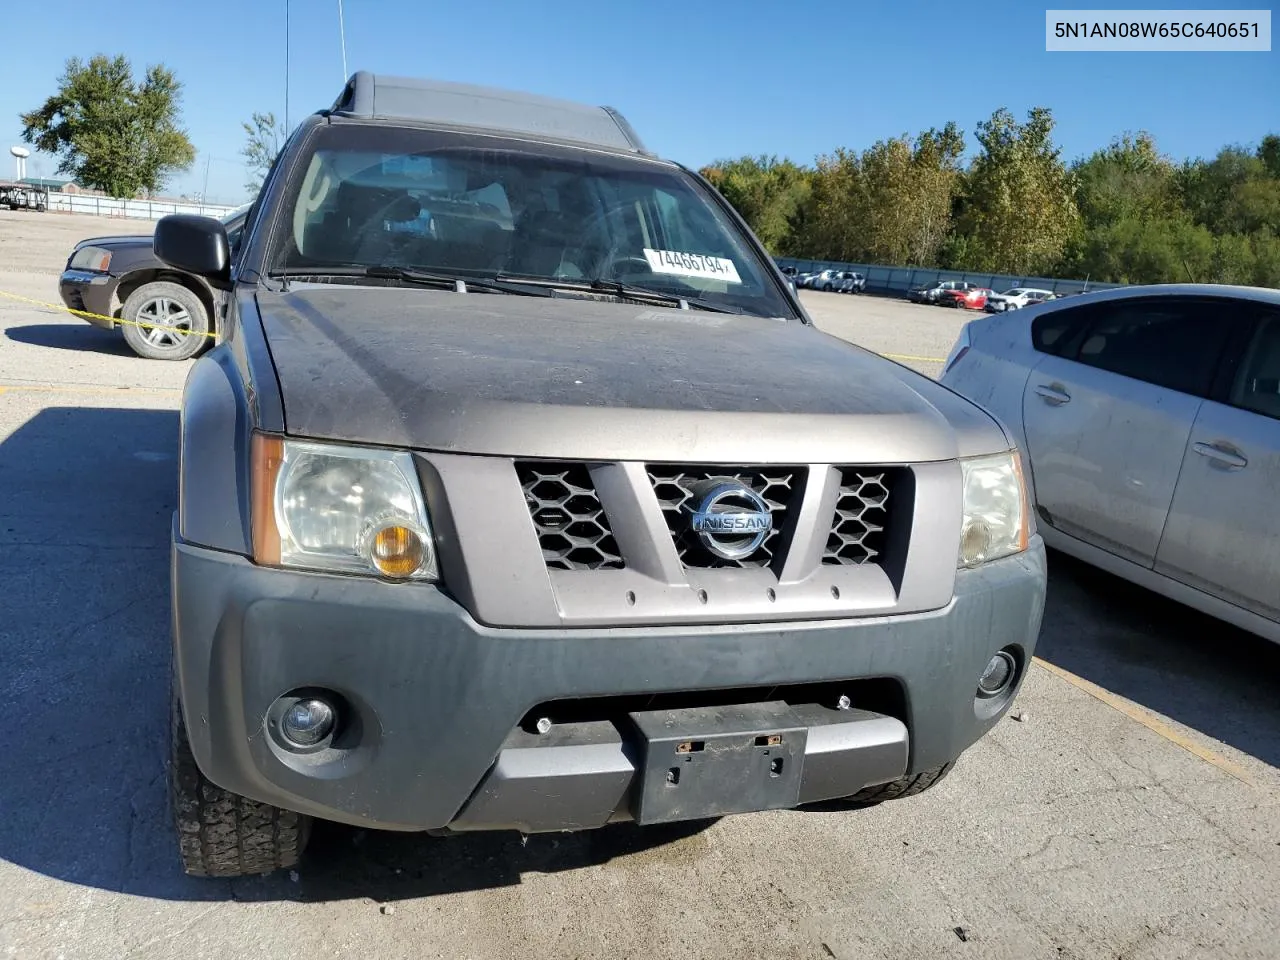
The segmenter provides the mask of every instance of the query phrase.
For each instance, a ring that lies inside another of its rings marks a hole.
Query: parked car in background
[[[830,271],[829,275],[814,284],[814,288],[826,292],[848,292],[844,288],[846,284],[854,282],[859,275],[852,271],[837,271]]]
[[[999,312],[1016,309],[1036,303],[1043,302],[1054,298],[1054,294],[1050,291],[1034,288],[1016,287],[1000,293],[993,293],[986,299],[986,309],[990,312]]]
[[[836,288],[836,292],[848,294],[857,294],[865,291],[866,280],[865,276],[857,272],[846,272]]]
[[[936,301],[938,305],[972,309],[981,309],[986,305],[987,296],[992,292],[988,289],[975,286],[967,286],[967,288],[942,291]]]
[[[936,281],[930,284],[910,289],[907,293],[907,298],[915,302],[930,303],[936,303],[943,294],[949,291],[969,289],[976,285],[967,282],[959,281]]]
[[[125,342],[139,355],[148,359],[185,360],[195,355],[215,340],[217,331],[212,329],[221,294],[203,278],[169,267],[153,253],[151,234],[94,237],[75,244],[59,282],[59,294],[67,308],[96,315],[80,318],[105,329],[120,329]],[[250,204],[245,204],[220,218],[234,254]]]
[[[1280,290],[1191,284],[1136,286],[1047,302],[1036,308],[1030,321],[1004,313],[973,320],[964,327],[946,363],[941,383],[983,405],[1010,429],[1022,454],[1040,529],[1048,545],[1171,598],[1280,643],[1280,427]]]
[[[832,291],[837,279],[841,274],[841,272],[833,269],[826,269],[810,277],[806,283],[807,288],[822,291],[828,292]]]

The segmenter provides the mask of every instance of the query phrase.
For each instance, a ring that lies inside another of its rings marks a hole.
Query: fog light
[[[297,701],[288,708],[281,719],[281,730],[286,740],[297,746],[304,747],[314,746],[322,741],[333,731],[335,724],[335,709],[328,703],[322,699],[309,698]]]
[[[1000,651],[992,657],[978,681],[978,688],[979,696],[986,697],[995,697],[1004,691],[1009,685],[1013,678],[1016,668],[1016,664],[1012,655],[1005,651]]]

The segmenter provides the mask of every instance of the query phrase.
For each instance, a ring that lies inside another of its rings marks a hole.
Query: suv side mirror
[[[153,236],[153,252],[162,261],[175,268],[204,278],[218,289],[230,288],[230,253],[227,235],[223,223],[213,218],[186,214],[172,214],[161,218],[157,223]]]

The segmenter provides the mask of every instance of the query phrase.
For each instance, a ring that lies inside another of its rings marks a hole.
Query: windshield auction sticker
[[[667,250],[656,250],[644,248],[643,253],[653,272],[696,278],[716,280],[728,283],[738,284],[742,282],[733,261],[729,259]]]

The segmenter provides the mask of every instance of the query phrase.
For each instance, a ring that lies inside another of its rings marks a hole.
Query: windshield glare
[[[285,199],[291,230],[277,240],[272,269],[303,269],[344,266],[391,266],[452,275],[530,277],[568,282],[615,281],[681,297],[707,299],[737,311],[772,317],[796,317],[763,261],[752,252],[743,234],[691,176],[674,167],[645,160],[467,134],[348,124],[319,129],[314,152]]]

